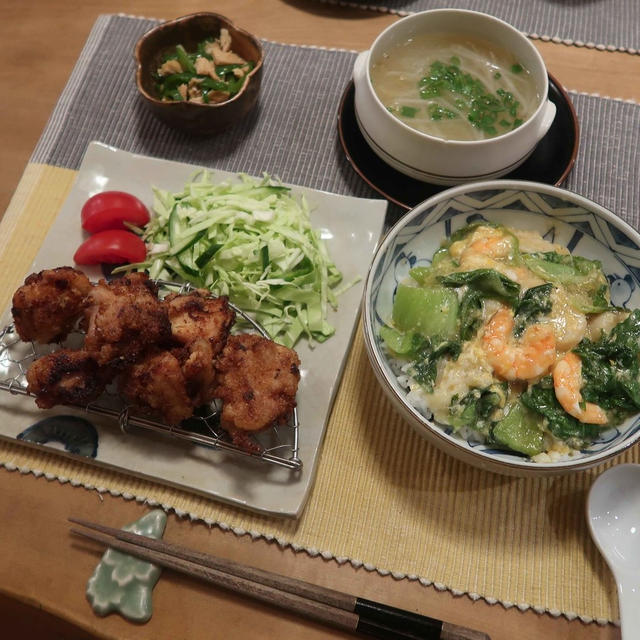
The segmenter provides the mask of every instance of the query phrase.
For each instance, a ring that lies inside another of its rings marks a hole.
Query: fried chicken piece
[[[209,340],[213,350],[213,357],[217,356],[225,345],[231,327],[235,321],[235,312],[229,305],[228,297],[224,296],[213,298],[208,290],[200,289],[188,294],[170,294],[163,300],[167,306],[173,338],[181,344],[188,345],[199,339]]]
[[[38,359],[31,365],[27,372],[28,392],[36,396],[36,404],[43,409],[49,408],[59,404],[66,405],[84,405],[98,398],[114,374],[111,370],[99,367],[92,355],[83,350],[61,349]]]
[[[214,360],[224,346],[235,318],[235,313],[229,306],[227,298],[213,298],[207,290],[199,290],[186,295],[170,294],[165,298],[163,305],[170,323],[171,334],[174,344],[180,345],[170,350],[155,350],[127,368],[119,382],[121,391],[132,405],[141,407],[160,417],[169,424],[176,424],[192,415],[195,407],[208,403],[215,397],[216,379]]]
[[[221,421],[222,427],[228,430],[258,431],[272,425],[286,423],[296,405],[296,395],[300,374],[299,367],[300,361],[295,351],[260,336],[251,334],[241,334],[228,337],[226,345],[216,364],[218,385],[216,394],[223,402]]]
[[[210,342],[202,338],[198,338],[187,347],[182,348],[182,368],[187,384],[187,390],[195,406],[199,406],[209,403],[215,398],[216,386],[216,372],[214,364],[214,351]]]
[[[210,402],[215,396],[215,370],[213,364],[212,347],[207,340],[199,338],[188,347],[181,347],[170,350],[154,350],[144,356],[134,364],[126,368],[119,379],[119,389],[130,404],[141,408],[161,418],[169,424],[177,424],[192,415],[196,407]]]
[[[70,267],[60,267],[55,269],[45,270],[30,275],[25,279],[24,283],[14,294],[12,302],[12,312],[16,329],[22,340],[46,343],[62,341],[74,327],[84,308],[86,297],[93,286],[83,273]]]
[[[84,326],[86,332],[85,349],[94,354],[99,365],[113,365],[121,367],[133,362],[150,346],[166,343],[171,339],[171,329],[166,308],[157,297],[157,288],[144,273],[135,273],[107,283],[103,279],[92,289],[88,297],[89,305],[85,311]]]
[[[231,327],[235,321],[235,313],[229,305],[227,297],[213,298],[209,291],[201,289],[188,294],[171,294],[165,298],[173,339],[183,346],[181,350],[180,358],[189,394],[196,407],[208,403],[215,397],[215,374],[214,360],[222,350],[227,340]]]
[[[187,392],[187,381],[183,373],[179,359],[171,351],[152,351],[134,364],[126,368],[118,380],[118,386],[120,391],[129,403],[163,419],[168,425],[176,425],[193,415],[194,404]]]

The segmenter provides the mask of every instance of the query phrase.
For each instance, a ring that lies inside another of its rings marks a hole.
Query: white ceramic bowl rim
[[[379,98],[372,84],[370,76],[370,69],[371,55],[379,41],[388,33],[396,29],[405,22],[417,19],[428,14],[465,14],[477,16],[481,19],[487,19],[496,23],[518,35],[531,51],[534,57],[538,62],[542,71],[547,75],[546,65],[540,53],[524,34],[505,21],[486,13],[462,9],[449,9],[445,8],[424,11],[412,14],[401,19],[385,28],[375,39],[368,51],[363,54],[367,56],[365,71],[365,77],[368,89],[372,94],[378,107],[385,113],[385,117],[392,123],[401,125],[404,129],[422,139],[433,141],[453,146],[470,147],[482,145],[487,146],[501,142],[519,133],[520,128],[533,121],[540,111],[546,107],[548,96],[548,82],[543,85],[543,92],[540,97],[539,103],[536,109],[520,127],[493,137],[480,140],[450,140],[428,134],[412,127],[390,113]]]
[[[365,343],[369,355],[375,359],[374,369],[377,377],[384,374],[383,356],[369,342],[367,334],[372,334],[370,301],[373,277],[382,258],[399,233],[425,211],[432,209],[438,204],[469,192],[517,190],[544,194],[571,202],[595,214],[619,229],[626,237],[630,237],[640,250],[640,233],[609,210],[589,199],[574,192],[546,184],[521,180],[499,179],[465,184],[447,189],[424,201],[412,209],[388,231],[376,251],[365,283],[363,317]],[[449,448],[454,447],[475,458],[482,468],[500,467],[530,474],[579,470],[595,466],[633,446],[640,438],[640,427],[619,442],[601,451],[577,458],[552,462],[539,462],[511,460],[498,460],[474,448],[464,449],[464,442],[454,435],[447,434],[441,425],[433,424],[415,407],[408,403],[393,385],[387,383],[386,390],[391,392],[397,405],[407,414],[411,415],[421,428],[429,432]],[[637,286],[640,286],[637,276],[633,274]],[[613,250],[603,245],[608,253]]]

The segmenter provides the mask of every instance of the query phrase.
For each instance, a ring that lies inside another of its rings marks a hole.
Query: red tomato
[[[149,211],[146,207],[136,196],[120,191],[105,191],[89,198],[83,206],[81,212],[82,227],[89,233],[94,233],[108,229],[126,229],[123,222],[129,222],[141,227],[150,221]]]
[[[142,262],[146,257],[146,246],[140,237],[129,231],[121,230],[105,230],[94,234],[84,241],[74,254],[74,260],[77,264],[86,265],[105,263],[114,264]]]

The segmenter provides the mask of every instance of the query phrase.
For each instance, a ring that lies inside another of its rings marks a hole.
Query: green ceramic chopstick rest
[[[152,602],[152,591],[159,578],[161,569],[157,566],[124,553],[108,548],[87,583],[86,595],[96,615],[104,616],[115,611],[127,619],[139,623],[147,622],[151,617],[153,609]],[[153,510],[138,520],[122,528],[123,530],[156,539],[162,538],[168,518],[163,510]]]

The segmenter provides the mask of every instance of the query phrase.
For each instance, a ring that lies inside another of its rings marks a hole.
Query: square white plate
[[[302,471],[295,471],[149,433],[122,433],[115,422],[65,408],[43,411],[36,408],[33,398],[5,394],[0,397],[0,436],[13,440],[26,429],[48,415],[75,415],[84,417],[95,426],[98,439],[96,456],[82,459],[199,493],[209,497],[268,514],[298,517],[302,511],[311,487],[330,411],[359,313],[365,277],[382,231],[387,201],[347,197],[293,185],[294,193],[305,196],[310,206],[313,227],[321,230],[330,254],[347,283],[359,275],[363,279],[339,297],[339,308],[328,319],[337,331],[328,341],[311,349],[304,340],[295,345],[302,363],[298,395],[299,429],[299,456],[303,463]],[[64,265],[73,265],[72,255],[84,239],[80,221],[80,210],[87,198],[100,191],[121,190],[134,194],[151,207],[153,186],[179,192],[199,167],[186,164],[132,154],[93,141],[88,147],[71,191],[31,267],[31,272]],[[213,180],[235,179],[235,174],[211,169]],[[92,267],[84,270],[94,280],[102,277],[100,270]],[[52,432],[47,447],[61,448]],[[11,321],[8,309],[2,319]]]

